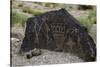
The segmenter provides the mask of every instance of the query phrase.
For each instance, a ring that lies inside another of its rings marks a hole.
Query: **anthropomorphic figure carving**
[[[81,49],[80,39],[79,34],[79,29],[75,28],[69,28],[66,32],[65,37],[66,35],[65,39],[66,38],[63,45],[63,51],[66,52],[72,53],[75,54],[79,54],[79,53]]]

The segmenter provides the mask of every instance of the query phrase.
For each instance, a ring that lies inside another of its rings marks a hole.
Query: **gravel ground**
[[[14,66],[20,66],[33,65],[39,65],[52,64],[59,64],[68,63],[72,63],[83,62],[83,60],[79,59],[79,58],[68,53],[52,52],[53,51],[43,50],[41,51],[43,52],[42,55],[38,56],[35,56],[30,59],[28,59],[24,56],[19,56],[21,55],[14,54],[12,58],[13,63],[11,64]]]
[[[28,59],[24,56],[18,54],[18,50],[19,52],[21,42],[12,42],[12,66],[20,66],[33,65],[39,65],[52,64],[58,64],[69,63],[73,63],[82,62],[84,61],[76,56],[74,56],[68,53],[58,52],[50,51],[46,50],[42,50],[42,55],[32,57],[31,59]]]

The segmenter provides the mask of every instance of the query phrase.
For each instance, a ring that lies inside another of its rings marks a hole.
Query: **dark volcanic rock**
[[[64,9],[59,9],[61,10],[52,11],[45,13],[39,16],[29,18],[27,21],[26,26],[25,36],[23,40],[23,44],[21,46],[21,50],[19,51],[23,52],[27,52],[35,48],[42,49],[55,50],[59,50],[67,52],[69,51],[70,53],[74,53],[86,61],[92,61],[96,60],[96,46],[93,40],[90,36],[86,30],[86,28],[81,25],[80,25],[79,21],[78,21],[72,16]],[[66,45],[70,45],[65,48],[63,47]],[[71,48],[72,47],[74,47],[75,45],[75,48],[72,48],[72,51]],[[68,51],[65,50],[69,49],[68,50]],[[76,51],[76,52],[74,51],[75,49]],[[76,50],[77,49],[79,50]]]

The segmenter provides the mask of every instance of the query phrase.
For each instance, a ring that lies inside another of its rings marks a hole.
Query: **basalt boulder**
[[[81,58],[85,60],[86,61],[92,61],[96,60],[96,45],[91,37],[88,33],[85,27],[81,25],[79,21],[78,21],[70,14],[64,9],[59,9],[61,10],[58,10],[47,12],[38,16],[28,18],[27,22],[26,23],[26,27],[25,36],[23,40],[23,43],[22,43],[20,51],[25,53],[26,52],[30,52],[28,51],[35,49],[33,48],[41,49],[45,49],[53,51],[58,51],[69,52],[79,56]]]

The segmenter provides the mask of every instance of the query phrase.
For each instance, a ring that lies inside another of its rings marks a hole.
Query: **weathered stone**
[[[41,54],[41,50],[39,49],[34,48],[34,49],[26,53],[25,54],[26,58],[29,59],[33,57],[34,56],[42,55]]]
[[[23,44],[21,46],[21,51],[23,52],[27,52],[35,48],[41,49],[56,50],[60,50],[65,52],[69,52],[79,56],[81,58],[85,60],[86,61],[92,61],[96,60],[96,46],[92,38],[91,38],[86,30],[86,28],[81,25],[80,25],[79,21],[78,21],[72,16],[64,9],[59,9],[61,10],[52,11],[45,13],[39,16],[29,18],[27,21],[26,26],[25,36],[23,40]]]

